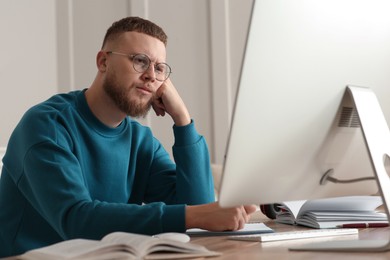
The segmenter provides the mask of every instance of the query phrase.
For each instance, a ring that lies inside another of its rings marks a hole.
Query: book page
[[[276,217],[276,221],[279,223],[291,224],[291,225],[295,224],[299,211],[304,203],[307,202],[304,200],[301,200],[297,201],[290,201],[282,203],[279,207],[282,211],[278,213]]]
[[[298,215],[299,212],[303,205],[305,204],[306,200],[300,200],[296,201],[292,201],[284,202],[280,208],[284,210],[288,213],[292,215],[293,219],[295,219]],[[283,215],[284,212],[280,213]]]
[[[320,199],[307,201],[302,207],[299,214],[303,214],[306,211],[373,211],[381,205],[383,204],[382,200],[380,196],[344,196],[346,197],[341,197]]]
[[[139,259],[151,254],[157,257],[153,252],[158,252],[159,259],[163,259],[168,256],[170,259],[175,258],[186,258],[190,256],[198,256],[200,257],[220,255],[220,253],[210,251],[203,246],[190,243],[185,243],[168,239],[154,238],[150,236],[136,234],[123,232],[114,232],[104,237],[101,241],[84,239],[74,239],[61,242],[45,247],[29,251],[19,257],[19,259],[32,260],[55,260],[77,259],[81,260],[110,259]]]
[[[134,254],[141,257],[155,252],[168,251],[174,253],[184,253],[188,254],[190,253],[194,254],[203,253],[202,255],[207,255],[211,252],[203,246],[195,244],[176,241],[174,240],[157,238],[150,236],[130,233],[122,232],[115,232],[106,236],[101,240],[104,242],[116,243],[125,245],[134,249]]]
[[[69,240],[58,243],[45,247],[29,251],[22,255],[21,255],[20,259],[39,259],[43,260],[48,259],[82,259],[99,255],[103,255],[107,252],[113,251],[121,249],[116,246],[109,243],[104,244],[99,241],[95,240],[79,239],[72,239],[74,240]]]
[[[154,240],[154,238],[150,236],[138,234],[123,232],[114,232],[105,236],[102,240],[102,242],[108,242],[118,244],[122,244],[127,245],[134,250],[134,254],[137,255],[143,254],[147,249],[147,248],[151,242],[149,242]]]

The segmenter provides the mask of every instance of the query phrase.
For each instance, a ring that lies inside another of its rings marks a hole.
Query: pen
[[[385,222],[383,223],[354,223],[338,225],[337,227],[342,228],[373,228],[384,227],[388,227],[389,225],[390,224]]]

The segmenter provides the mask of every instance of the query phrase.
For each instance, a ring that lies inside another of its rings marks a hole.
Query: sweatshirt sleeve
[[[204,137],[197,133],[193,120],[190,125],[180,127],[174,126],[174,130],[175,142],[173,148],[173,153],[176,164],[177,180],[177,189],[178,197],[187,198],[187,204],[196,204],[209,203],[214,201],[214,188],[213,177],[211,171],[210,161],[208,147]]]
[[[193,120],[189,125],[183,126],[173,126],[175,141],[173,147],[173,154],[175,165],[170,161],[166,152],[157,141],[149,188],[150,194],[149,198],[152,200],[162,199],[169,204],[182,204],[193,205],[209,203],[214,201],[214,187],[210,164],[209,154],[207,144],[204,137],[197,132]],[[173,167],[168,167],[170,162]]]
[[[45,142],[30,149],[25,158],[26,172],[21,176],[18,184],[21,191],[33,207],[60,235],[64,239],[69,239],[79,237],[94,239],[99,239],[110,232],[119,231],[148,234],[153,234],[170,231],[184,232],[185,228],[185,210],[184,205],[167,205],[161,202],[157,202],[144,205],[108,202],[92,199],[85,186],[88,185],[81,175],[77,159],[65,150],[53,143]]]

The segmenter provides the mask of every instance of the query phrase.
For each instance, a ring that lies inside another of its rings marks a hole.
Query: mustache
[[[154,93],[153,89],[150,84],[138,84],[137,83],[136,88],[138,88],[148,91],[152,93]]]

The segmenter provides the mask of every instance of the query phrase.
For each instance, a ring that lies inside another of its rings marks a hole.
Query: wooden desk
[[[340,259],[347,260],[360,260],[364,259],[371,260],[384,260],[390,259],[390,251],[381,253],[327,252],[304,252],[288,251],[289,247],[312,242],[317,242],[331,240],[354,239],[354,236],[340,236],[328,238],[303,239],[277,242],[267,242],[265,243],[229,240],[223,236],[216,236],[212,237],[192,237],[191,242],[205,246],[210,250],[221,252],[222,256],[203,259],[208,260],[220,259],[229,260],[274,259],[278,260],[289,259],[312,259],[319,260],[323,259],[330,260],[336,260]],[[390,227],[388,228],[374,228],[360,229],[358,239],[364,240],[371,239],[390,239]],[[253,216],[252,221],[262,222],[273,229],[277,232],[295,230],[302,230],[308,228],[286,225],[282,224],[278,224],[268,219],[260,213]],[[16,257],[1,258],[1,260],[14,260],[19,259]]]
[[[330,240],[342,240],[355,239],[355,236],[341,236],[335,237],[293,240],[288,241],[270,242],[261,243],[257,242],[239,241],[229,240],[225,237],[221,236],[217,236],[213,237],[192,237],[191,242],[205,246],[211,250],[223,253],[223,256],[209,259],[229,259],[233,260],[270,259],[324,259],[328,260],[349,259],[353,260],[368,259],[373,260],[386,259],[390,259],[390,251],[382,253],[373,253],[335,252],[306,252],[288,251],[289,247],[311,242],[318,242]],[[390,239],[390,228],[369,228],[365,229],[360,229],[359,232],[358,239],[362,240],[373,239]],[[274,223],[274,222],[265,218],[262,218],[263,222],[277,232],[280,231],[299,230],[306,229],[303,227],[298,227],[287,225]]]

